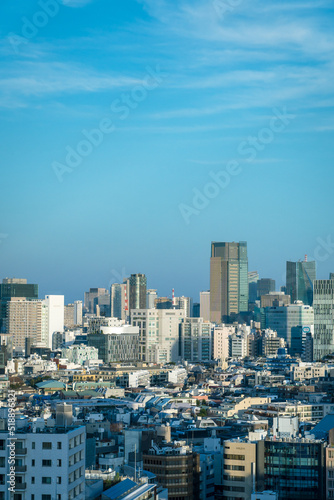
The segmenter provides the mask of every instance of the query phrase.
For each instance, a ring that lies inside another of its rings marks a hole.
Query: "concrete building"
[[[47,347],[52,347],[52,337],[54,332],[60,332],[64,331],[64,295],[46,295],[44,302],[48,309],[48,328]]]
[[[172,306],[173,309],[176,309],[183,310],[185,314],[185,317],[189,317],[188,318],[192,316],[193,303],[192,298],[188,297],[180,296],[182,297],[175,297],[174,299],[174,303]]]
[[[243,358],[247,356],[248,352],[248,348],[247,335],[242,332],[234,332],[233,334],[229,336],[228,340],[229,344],[229,357],[236,358]]]
[[[156,300],[158,296],[157,294],[157,290],[153,289],[149,289],[148,291],[147,289],[146,302],[146,309],[153,309],[155,306],[155,300]]]
[[[87,337],[88,346],[92,346],[98,349],[98,358],[103,360],[105,363],[124,362],[134,362],[139,360],[139,327],[128,325],[122,325],[124,326],[108,327],[102,326],[100,333],[96,333],[88,334]]]
[[[302,354],[303,348],[303,328],[308,327],[313,327],[314,321],[314,313],[313,308],[300,302],[283,307],[272,307],[266,309],[266,322],[267,328],[277,331],[278,336],[285,340],[289,351],[289,354],[293,356]]]
[[[204,322],[202,318],[182,318],[180,325],[180,351],[179,353],[181,360],[192,362],[208,362],[212,360],[212,339],[211,328],[212,326],[210,322]]]
[[[26,499],[33,500],[85,500],[85,447],[86,431],[84,426],[73,427],[71,423],[71,415],[66,413],[63,407],[57,410],[56,422],[53,421],[53,426],[46,427],[44,421],[30,424],[27,418],[21,420],[16,420],[15,442],[8,431],[8,418],[5,407],[0,410],[0,478],[7,478],[0,482],[0,498],[4,500],[22,500]],[[9,462],[11,453],[15,454],[15,479],[13,484],[15,491],[14,496],[8,489],[9,485],[6,480],[10,477]],[[8,444],[13,442],[13,453]]]
[[[25,345],[25,339],[29,338],[33,344],[40,343],[47,345],[49,328],[48,330],[48,309],[42,300],[28,300],[21,298],[12,298],[7,302],[6,323],[6,329],[12,340],[12,346],[17,350],[24,349]]]
[[[200,317],[205,321],[210,321],[210,291],[204,291],[200,292]]]
[[[233,326],[221,325],[223,326],[213,326],[213,360],[221,360],[223,363],[229,356],[229,342],[228,338],[235,332],[235,327]]]
[[[131,311],[131,325],[139,327],[139,359],[142,361],[160,363],[177,362],[179,358],[179,325],[181,321],[185,316],[184,310],[180,309],[168,310],[170,309],[142,309]]]
[[[291,301],[291,299],[290,295],[287,295],[282,292],[273,292],[275,291],[271,292],[267,295],[262,295],[261,298],[261,308],[272,307],[276,306],[280,307],[283,306],[290,305]]]
[[[129,281],[129,290],[130,294],[129,299],[129,310],[138,309],[144,309],[146,306],[146,302],[147,280],[145,274],[131,274]]]
[[[248,311],[248,267],[247,246],[246,242],[235,243],[217,242],[212,242],[211,247],[210,272],[210,321],[219,324],[232,315],[244,311]]]
[[[170,446],[163,448],[159,448],[154,444],[148,452],[143,454],[143,465],[144,469],[156,475],[156,481],[165,488],[168,488],[168,500],[199,500],[199,490],[200,458],[198,454],[191,452],[189,447],[185,446]]]
[[[321,360],[321,358],[334,352],[334,279],[332,280],[316,280],[314,283],[314,360]]]
[[[224,441],[223,447],[224,459],[223,468],[224,466],[223,485],[223,498],[227,498],[231,500],[245,500],[249,499],[255,485],[257,491],[263,489],[264,475],[264,441],[253,442],[237,439]]]
[[[291,302],[301,301],[306,305],[313,306],[313,283],[316,278],[316,261],[308,261],[306,256],[305,261],[293,262],[288,261],[286,264],[286,286],[287,292],[291,297]]]
[[[70,362],[77,364],[84,365],[85,362],[91,360],[98,360],[98,349],[92,346],[78,345],[74,345],[67,348],[62,348],[62,358],[66,358]]]
[[[93,316],[93,317],[88,318],[88,332],[89,334],[94,333],[99,333],[101,329],[101,327],[119,327],[124,325],[124,321],[119,319],[115,317],[109,317],[111,318]]]
[[[0,285],[0,333],[5,333],[7,324],[6,320],[7,316],[7,302],[12,298],[22,298],[34,300],[38,299],[38,284],[28,284],[26,279],[9,278],[5,278]]]
[[[275,291],[276,285],[275,280],[268,278],[261,278],[257,283],[257,296],[259,299],[264,295],[269,295],[270,293]]]
[[[90,288],[89,292],[85,292],[84,295],[84,309],[86,313],[95,314],[96,314],[96,304],[97,304],[96,300],[99,296],[103,296],[107,294],[108,293],[107,289],[103,288]]]

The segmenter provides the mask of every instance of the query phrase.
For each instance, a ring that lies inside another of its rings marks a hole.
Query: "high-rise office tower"
[[[286,265],[286,286],[287,292],[291,297],[291,302],[293,303],[297,300],[301,301],[306,305],[313,305],[313,281],[316,280],[316,261],[308,261],[306,256],[304,261],[294,262],[288,261]]]
[[[133,309],[146,309],[146,303],[147,281],[145,274],[131,274],[129,281],[130,294],[129,301],[129,307],[130,311]]]
[[[5,278],[0,285],[0,332],[4,332],[6,328],[7,308],[7,302],[11,300],[11,298],[17,297],[20,298],[24,298],[28,300],[33,299],[38,299],[38,284],[28,284],[26,279]]]
[[[13,347],[17,350],[23,350],[25,346],[26,338],[30,339],[32,344],[41,343],[47,345],[48,333],[48,311],[47,307],[42,300],[27,300],[23,298],[13,297],[7,302],[6,327],[6,331],[11,338]]]
[[[324,356],[334,353],[334,279],[330,280],[315,280],[314,283],[314,361],[320,360]]]
[[[232,314],[237,314],[248,310],[248,269],[247,246],[246,242],[235,243],[217,242],[212,242],[211,247],[210,272],[210,321],[217,323],[221,323],[224,317],[228,317]]]
[[[275,291],[276,284],[274,279],[267,278],[263,278],[257,281],[257,296],[259,299],[264,295],[269,295],[270,293]]]

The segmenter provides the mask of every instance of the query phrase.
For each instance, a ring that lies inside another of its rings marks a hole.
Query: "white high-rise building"
[[[51,348],[52,346],[52,337],[54,332],[64,332],[64,295],[46,295],[44,302],[48,309],[48,331],[47,346]]]
[[[320,360],[324,356],[334,353],[334,279],[330,280],[314,280],[314,290],[313,288],[314,298],[313,306],[314,308],[314,345],[313,349],[315,361]]]
[[[229,336],[235,332],[235,326],[220,325],[222,326],[215,326],[213,329],[213,360],[221,360],[222,362],[229,357]]]
[[[143,361],[159,363],[177,362],[179,354],[179,325],[181,321],[185,316],[184,309],[139,309],[131,311],[131,325],[139,327],[139,359]]]
[[[158,296],[157,294],[157,290],[152,289],[148,289],[146,293],[146,308],[149,309],[154,309],[155,307],[155,298],[156,300]]]
[[[200,317],[205,321],[210,321],[210,291],[204,291],[200,292]]]
[[[75,301],[74,304],[74,321],[75,326],[81,326],[82,324],[82,317],[83,305],[82,301]]]

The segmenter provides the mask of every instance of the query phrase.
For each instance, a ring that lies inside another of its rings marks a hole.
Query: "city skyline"
[[[84,301],[84,294],[91,288],[97,287],[104,288],[109,292],[112,284],[122,284],[124,279],[129,279],[131,274],[139,274],[137,273],[127,273],[125,266],[118,271],[114,268],[110,274],[115,280],[104,285],[103,283],[88,283],[85,289],[65,293],[65,286],[61,289],[53,289],[51,285],[46,287],[45,280],[42,284],[33,278],[28,277],[28,283],[37,283],[39,288],[39,296],[44,298],[44,295],[56,295],[60,294],[65,296],[65,303],[71,303],[76,300],[80,300]],[[159,278],[154,279],[153,277],[143,272],[147,279],[147,291],[155,286],[159,297],[172,297],[172,290],[175,289],[175,296],[188,296],[193,298],[194,302],[199,302],[201,292],[210,290],[210,257],[208,257],[206,264],[208,268],[207,287],[204,286],[193,291],[193,294],[185,293],[184,290],[190,290],[186,282],[180,282],[180,287],[173,286],[170,288],[165,287],[159,285]],[[320,264],[331,262],[329,248],[331,247],[320,242],[315,250],[322,252],[321,256],[326,258],[324,262],[315,260],[316,268],[316,276],[318,280],[323,279],[327,280],[332,273],[329,266],[328,271],[324,271],[325,267]],[[286,286],[286,272],[283,271],[276,280],[276,291],[280,290],[281,286]],[[0,276],[0,280],[7,278],[22,278],[27,279],[27,272],[24,275]],[[266,276],[262,275],[261,271],[257,270],[259,273],[259,279],[276,279],[272,276]],[[306,254],[302,258],[307,258],[309,262],[313,261],[313,257]],[[248,263],[248,268],[249,272],[255,272],[252,266]],[[286,269],[286,264],[290,261],[285,261],[282,269]],[[304,260],[300,258],[295,261],[303,263]],[[248,253],[250,249],[246,241]],[[171,277],[171,283],[173,283],[173,277]],[[211,245],[216,242],[211,241]],[[323,272],[319,273],[319,268]],[[174,282],[177,282],[176,277]]]
[[[24,276],[40,285],[42,294],[64,293],[68,302],[80,297],[90,286],[105,287],[126,275],[139,272],[147,274],[149,286],[158,287],[162,296],[174,289],[187,296],[197,297],[200,290],[209,289],[209,241],[248,241],[250,270],[259,270],[261,277],[275,279],[278,287],[284,283],[285,261],[302,259],[305,253],[317,260],[319,278],[327,278],[334,268],[334,240],[330,204],[333,175],[333,35],[331,30],[334,13],[331,1],[269,2],[182,0],[167,2],[160,0],[127,0],[119,4],[102,0],[19,0],[15,3],[3,2],[0,7],[3,22],[0,45],[0,92],[2,148],[2,201],[7,213],[0,221],[1,276]]]

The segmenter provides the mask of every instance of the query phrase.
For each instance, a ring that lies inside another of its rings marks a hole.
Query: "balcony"
[[[21,483],[15,482],[15,491],[22,491],[26,490],[26,483]]]
[[[19,466],[15,466],[15,471],[19,473],[25,473],[27,471],[27,467],[26,465],[23,465]]]
[[[27,448],[15,448],[15,452],[16,456],[20,456],[28,454],[27,453]]]

